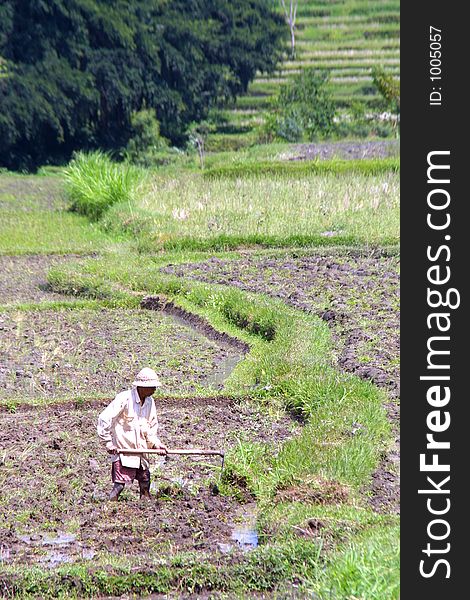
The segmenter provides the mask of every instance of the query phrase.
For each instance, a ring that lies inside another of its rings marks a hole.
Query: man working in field
[[[160,449],[162,454],[166,454],[167,450],[157,436],[158,423],[155,405],[152,395],[161,384],[156,373],[151,368],[144,368],[138,374],[136,379],[129,390],[119,393],[113,401],[99,414],[97,429],[99,437],[105,444],[112,461],[112,480],[114,485],[109,498],[117,501],[126,483],[131,484],[136,478],[139,483],[140,491],[140,498],[150,498],[150,475],[148,457],[145,453],[119,454],[118,449],[144,449],[153,448]]]

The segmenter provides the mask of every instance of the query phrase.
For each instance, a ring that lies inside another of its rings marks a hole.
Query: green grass
[[[80,253],[84,254],[102,250],[111,246],[114,240],[99,228],[92,225],[86,217],[58,211],[39,211],[35,210],[22,212],[14,210],[0,210],[0,254],[55,254]]]
[[[63,187],[63,176],[53,175],[47,174],[33,177],[10,173],[0,175],[0,254],[85,254],[98,251],[104,251],[113,247],[115,240],[101,230],[97,225],[93,224],[84,216],[70,213],[65,210],[66,206]]]
[[[127,232],[139,237],[140,249],[153,250],[158,248],[225,249],[254,244],[269,246],[345,243],[368,244],[397,243],[399,234],[399,176],[390,169],[399,166],[395,158],[369,162],[349,161],[313,162],[306,167],[310,171],[332,169],[332,173],[306,175],[304,164],[287,168],[282,164],[262,165],[262,174],[257,174],[258,166],[228,167],[208,172],[207,176],[196,174],[155,176],[146,190],[134,205],[116,205],[109,210],[102,221],[103,227],[112,232]],[[370,175],[353,173],[354,168],[371,171]],[[290,171],[294,177],[289,177],[287,186],[283,171]],[[247,177],[252,170],[256,176]]]
[[[397,600],[400,596],[399,568],[400,562],[399,555],[400,551],[398,541],[400,533],[399,526],[394,526],[373,528],[328,558],[326,569],[322,574],[319,582],[315,582],[314,586],[318,591],[320,598],[358,598],[366,600]]]
[[[220,167],[215,167],[205,170],[204,176],[208,178],[216,178],[231,177],[238,178],[256,176],[285,176],[290,178],[314,175],[322,175],[331,174],[335,176],[346,174],[369,175],[374,176],[391,173],[398,173],[400,169],[400,162],[398,158],[387,158],[383,159],[358,159],[343,160],[339,159],[284,162],[278,161],[259,161],[248,164],[227,165]]]

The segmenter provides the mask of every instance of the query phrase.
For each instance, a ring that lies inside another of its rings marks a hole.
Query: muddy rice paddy
[[[0,313],[0,387],[4,400],[106,395],[110,397],[132,381],[133,376],[144,366],[150,365],[161,375],[163,393],[175,394],[191,392],[202,386],[220,387],[227,374],[227,365],[233,368],[241,357],[240,352],[225,344],[210,340],[175,318],[154,311],[114,309],[11,311]]]
[[[99,403],[80,411],[64,405],[49,408],[43,411],[23,410],[15,414],[0,412],[0,484],[2,504],[9,507],[0,517],[0,543],[4,562],[52,566],[63,563],[105,558],[112,553],[144,560],[149,552],[154,556],[159,551],[171,554],[180,550],[207,550],[220,553],[243,551],[232,535],[252,510],[248,496],[242,504],[233,498],[219,496],[217,484],[220,473],[220,459],[216,457],[176,457],[152,459],[152,500],[138,501],[138,484],[126,488],[119,503],[111,503],[106,499],[111,487],[109,456],[97,444],[96,427],[97,416],[106,403]],[[239,439],[271,443],[273,451],[299,427],[287,417],[276,418],[265,415],[259,419],[259,408],[220,397],[210,399],[156,400],[162,441],[173,447],[198,446],[226,451]]]
[[[291,160],[300,160],[331,159],[336,158],[343,159],[360,159],[383,158],[395,156],[399,156],[400,147],[397,140],[372,140],[370,141],[327,142],[304,144],[299,144],[294,147],[288,159]]]
[[[315,254],[289,254],[285,256],[265,257],[247,255],[240,260],[224,260],[212,258],[204,262],[164,267],[164,272],[199,281],[229,285],[248,291],[267,294],[275,297],[294,307],[320,316],[331,326],[335,341],[335,350],[339,365],[344,369],[386,388],[396,397],[399,392],[399,266],[398,257],[384,255],[379,252],[364,254],[350,252],[346,254],[323,255]]]

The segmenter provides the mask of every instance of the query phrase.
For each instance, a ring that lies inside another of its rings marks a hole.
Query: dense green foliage
[[[268,119],[266,126],[275,137],[291,142],[303,141],[312,141],[330,134],[333,130],[335,111],[334,102],[327,86],[328,77],[325,73],[310,69],[305,69],[281,87],[275,102],[275,112],[272,119]]]
[[[398,114],[400,111],[400,81],[396,79],[381,67],[374,67],[372,70],[373,81],[379,92],[385,100],[390,108]]]
[[[271,71],[279,59],[284,28],[281,17],[274,12],[269,0],[240,0],[234,4],[226,0],[111,0],[52,0],[45,2],[30,0],[6,0],[0,7],[0,54],[4,64],[8,64],[8,76],[0,78],[0,153],[2,164],[10,168],[29,168],[45,162],[69,156],[73,150],[98,147],[107,149],[124,147],[132,134],[131,115],[145,107],[155,109],[160,122],[162,135],[176,142],[182,142],[188,122],[201,120],[213,104],[222,98],[234,97],[245,90],[257,71]]]
[[[132,163],[144,167],[150,167],[160,162],[162,154],[169,148],[168,142],[160,133],[160,124],[156,118],[154,110],[149,109],[144,109],[135,113],[131,116],[131,124],[133,135],[129,140],[125,152],[126,159]]]

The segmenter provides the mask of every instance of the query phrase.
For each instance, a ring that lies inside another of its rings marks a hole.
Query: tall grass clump
[[[71,210],[85,215],[92,220],[98,220],[108,208],[117,203],[130,203],[134,197],[138,186],[143,177],[142,171],[133,166],[124,163],[120,164],[113,162],[108,155],[99,151],[91,153],[78,152],[74,157],[65,170],[66,192],[69,198]]]

